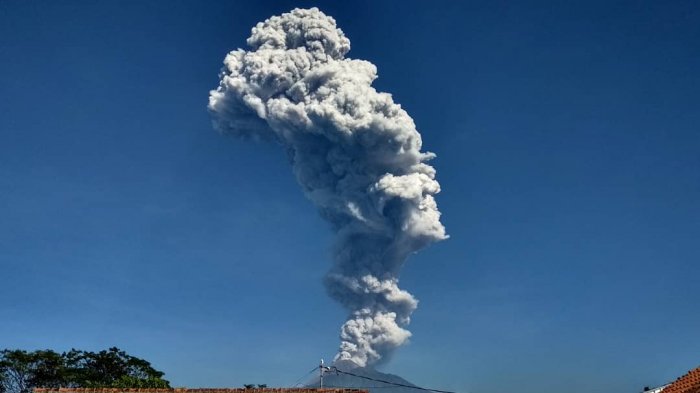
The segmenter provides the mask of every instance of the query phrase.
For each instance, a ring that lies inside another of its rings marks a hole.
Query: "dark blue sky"
[[[415,119],[426,149],[438,153],[435,164],[443,190],[438,200],[450,238],[412,257],[404,269],[401,285],[421,299],[411,325],[413,340],[384,368],[419,384],[465,392],[632,392],[673,379],[699,364],[700,298],[700,5],[696,2],[362,2],[2,1],[0,5],[0,302],[0,347],[100,349],[115,345],[152,361],[176,386],[239,386],[245,383],[291,384],[322,358],[333,358],[345,312],[324,295],[321,279],[329,264],[330,229],[298,189],[282,151],[277,146],[240,142],[214,133],[206,109],[208,91],[217,86],[219,68],[227,51],[243,46],[253,24],[297,6],[316,5],[336,19],[353,44],[349,57],[367,59],[378,66],[377,90],[390,92]]]

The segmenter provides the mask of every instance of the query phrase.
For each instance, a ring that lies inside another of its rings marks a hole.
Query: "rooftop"
[[[33,393],[368,393],[368,390],[361,389],[339,388],[269,388],[253,388],[249,389],[243,388],[34,388]]]
[[[663,389],[661,393],[700,393],[700,367],[692,370],[685,375],[679,378],[674,382],[669,385]]]

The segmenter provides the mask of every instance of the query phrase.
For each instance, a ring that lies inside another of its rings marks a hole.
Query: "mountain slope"
[[[323,380],[323,387],[342,387],[367,389],[372,393],[420,393],[421,390],[410,388],[417,386],[398,376],[386,373],[383,373],[371,368],[356,368],[346,371],[360,376],[375,379],[371,380],[341,373],[329,372],[325,372]],[[319,387],[319,377],[316,377],[314,382],[308,384],[309,387]],[[407,385],[409,387],[397,386],[391,384]],[[380,380],[390,382],[388,383],[380,382],[375,380]]]

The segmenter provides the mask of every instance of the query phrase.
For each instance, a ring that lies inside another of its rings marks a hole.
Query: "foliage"
[[[59,388],[64,387],[77,387],[152,388],[170,388],[168,381],[162,378],[164,373],[153,368],[148,361],[129,355],[115,347],[98,352],[83,351],[74,349],[60,354],[51,350],[39,350],[30,352],[23,350],[13,350],[7,349],[0,351],[0,393],[30,393],[32,388],[37,387]]]

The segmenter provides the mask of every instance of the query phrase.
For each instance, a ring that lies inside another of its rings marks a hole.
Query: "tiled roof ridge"
[[[681,377],[680,377],[674,382],[670,384],[660,392],[662,393],[700,393],[700,367],[697,367]]]
[[[368,391],[363,389],[347,388],[253,388],[249,389],[243,388],[34,388],[33,393],[367,393]]]

